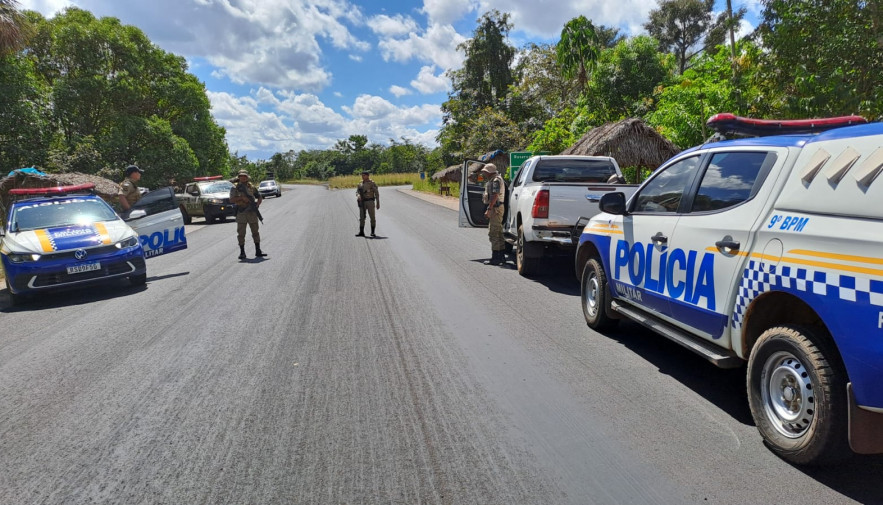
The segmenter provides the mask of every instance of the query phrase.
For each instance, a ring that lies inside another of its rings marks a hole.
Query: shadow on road
[[[13,306],[8,291],[3,289],[4,296],[0,300],[0,312],[27,311],[88,304],[100,301],[135,295],[147,289],[147,285],[134,286],[130,285],[128,280],[118,279],[80,288],[71,288],[28,296],[20,303]]]

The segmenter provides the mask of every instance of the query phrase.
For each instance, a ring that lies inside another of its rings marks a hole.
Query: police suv
[[[185,249],[187,245],[182,216],[171,188],[161,188],[145,195],[128,211],[125,222],[104,200],[92,193],[95,185],[91,184],[46,188],[21,188],[8,191],[12,201],[0,228],[0,264],[4,270],[7,292],[14,306],[26,297],[61,288],[74,287],[116,278],[128,278],[133,285],[146,283],[145,259]]]
[[[761,435],[773,452],[796,464],[829,463],[854,453],[883,453],[883,197],[883,125],[855,116],[817,120],[783,121],[753,120],[720,113],[709,120],[709,125],[729,136],[756,136],[708,143],[681,153],[661,166],[628,200],[622,193],[604,195],[599,205],[602,212],[591,219],[580,237],[576,258],[584,317],[590,328],[602,330],[627,317],[688,348],[721,367],[737,367],[747,362],[747,386],[751,412]]]

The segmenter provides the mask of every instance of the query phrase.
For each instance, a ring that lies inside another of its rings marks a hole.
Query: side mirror
[[[128,221],[140,219],[147,216],[147,212],[142,209],[134,209],[136,210],[131,210],[125,220]]]
[[[600,211],[611,214],[620,215],[626,215],[626,201],[625,194],[621,192],[615,192],[613,193],[608,193],[603,195],[600,200],[599,207]]]

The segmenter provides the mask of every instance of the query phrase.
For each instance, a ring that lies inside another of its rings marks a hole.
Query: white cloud
[[[411,86],[423,94],[431,94],[446,91],[450,88],[450,80],[442,73],[438,75],[434,74],[436,66],[423,66],[420,71],[416,79],[411,81]]]
[[[472,0],[424,0],[424,6],[422,10],[427,16],[431,24],[450,24],[458,20],[471,11],[474,6]]]
[[[66,7],[73,5],[69,0],[18,0],[19,7],[24,10],[31,10],[42,13],[45,17],[52,17]]]
[[[418,31],[419,27],[414,19],[410,17],[399,14],[394,16],[382,15],[374,16],[367,21],[367,24],[374,33],[382,37],[397,37]]]
[[[409,89],[395,85],[391,85],[389,90],[394,96],[399,97],[412,94],[412,93]]]
[[[515,30],[527,32],[528,36],[539,36],[558,40],[563,26],[570,20],[582,14],[596,25],[624,27],[627,35],[635,35],[644,31],[641,25],[646,21],[650,10],[658,8],[657,0],[612,0],[598,1],[576,0],[560,0],[553,3],[533,0],[478,0],[477,13],[484,13],[493,9],[511,14],[510,21],[514,26]]]
[[[462,63],[462,53],[456,49],[457,45],[467,39],[458,33],[449,25],[430,25],[424,34],[410,33],[406,39],[390,39],[382,40],[378,45],[384,60],[405,63],[413,59],[420,61],[434,64],[445,70],[459,67]]]

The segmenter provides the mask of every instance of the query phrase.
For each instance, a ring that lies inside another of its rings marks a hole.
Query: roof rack
[[[217,176],[213,176],[199,177],[193,178],[193,181],[205,181],[220,180],[224,178],[222,175],[215,175]]]
[[[88,192],[90,194],[94,194],[95,183],[85,183],[80,185],[62,186],[31,188],[16,188],[8,190],[8,194],[13,197],[18,196],[22,197],[33,196],[66,196],[71,194]]]
[[[824,118],[793,120],[768,120],[742,117],[729,113],[720,113],[710,117],[706,124],[720,134],[726,136],[754,137],[787,134],[798,134],[817,133],[836,128],[868,123],[867,119],[861,116],[855,115]]]

